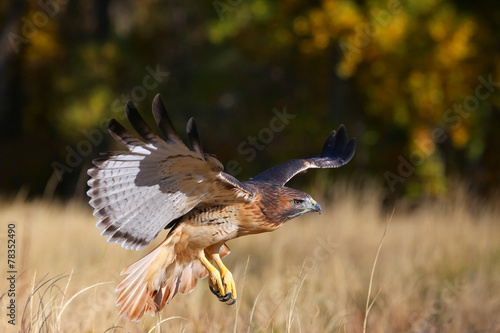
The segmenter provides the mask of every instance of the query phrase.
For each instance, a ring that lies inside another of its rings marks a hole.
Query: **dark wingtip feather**
[[[110,119],[108,123],[108,130],[112,137],[118,142],[127,147],[127,137],[133,136],[115,119]],[[105,155],[106,153],[101,151],[100,155]]]
[[[325,142],[323,146],[322,153],[321,151],[320,157],[328,157],[335,143],[336,131],[334,130],[328,137]]]
[[[155,141],[155,136],[150,127],[146,123],[143,119],[135,106],[132,101],[129,100],[126,105],[126,114],[129,121],[134,128],[141,137],[148,141]]]
[[[354,138],[347,143],[344,149],[342,157],[341,157],[344,161],[344,163],[348,163],[351,160],[355,153],[356,149],[356,139]]]
[[[335,137],[335,142],[331,153],[333,157],[334,156],[337,156],[342,154],[345,148],[347,141],[347,132],[344,126],[345,125],[340,125],[337,131],[337,133]]]
[[[332,132],[326,140],[321,153],[319,157],[338,157],[345,153],[347,141],[347,132],[345,127],[342,123],[337,130]]]
[[[126,112],[127,117],[129,120],[130,121],[140,116],[137,109],[134,104],[131,100],[128,100],[126,104],[125,112]]]
[[[161,98],[160,94],[157,94],[153,100],[152,109],[154,118],[158,126],[161,131],[169,141],[181,141],[167,113],[164,105]]]
[[[188,137],[190,144],[194,151],[198,152],[201,156],[204,156],[203,151],[201,146],[201,142],[199,137],[196,125],[193,117],[191,117],[188,122],[187,125],[186,129],[188,136]]]
[[[110,119],[108,123],[108,130],[112,136],[116,136],[115,135],[120,137],[122,133],[127,132],[127,131],[118,121],[114,119]]]

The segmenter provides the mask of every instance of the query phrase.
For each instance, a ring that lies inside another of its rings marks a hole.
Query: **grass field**
[[[1,256],[4,277],[0,279],[1,290],[0,331],[13,332],[191,332],[362,332],[373,263],[390,214],[381,211],[377,192],[369,189],[356,192],[351,186],[339,184],[330,200],[321,202],[324,208],[323,215],[310,214],[292,221],[276,232],[243,238],[229,243],[232,253],[224,260],[235,276],[239,295],[236,305],[228,306],[218,301],[208,290],[206,279],[201,281],[190,295],[177,295],[158,317],[147,316],[139,323],[130,323],[117,316],[114,288],[120,279],[119,271],[148,252],[127,251],[100,236],[90,209],[82,203],[64,204],[44,201],[4,200],[0,201],[1,243],[6,245],[8,224],[15,223],[16,251],[16,326],[9,325],[7,309],[10,299],[5,291],[9,289],[7,269],[7,247],[2,245]],[[367,332],[500,332],[500,209],[492,204],[475,202],[458,189],[448,201],[431,202],[409,210],[401,203],[396,208],[381,249],[373,278],[370,301],[374,301],[368,317]]]

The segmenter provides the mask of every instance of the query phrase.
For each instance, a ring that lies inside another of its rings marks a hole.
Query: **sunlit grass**
[[[201,280],[191,295],[177,295],[158,317],[147,316],[139,323],[130,323],[117,316],[114,288],[120,279],[119,272],[126,266],[144,255],[148,251],[128,251],[100,236],[90,209],[83,203],[31,202],[2,200],[0,204],[1,238],[6,239],[7,223],[16,223],[17,325],[13,327],[7,323],[6,310],[9,299],[2,291],[0,315],[0,331],[57,332],[156,332],[234,332],[362,332],[373,264],[390,212],[381,212],[377,192],[370,189],[357,191],[348,185],[338,184],[336,192],[328,202],[322,201],[323,215],[311,214],[291,222],[276,232],[243,238],[229,243],[232,253],[224,262],[234,273],[239,294],[238,302],[233,307],[221,303],[209,292],[206,280]],[[396,208],[379,254],[371,286],[370,304],[374,300],[367,322],[367,332],[457,332],[466,331],[499,332],[500,294],[500,212],[494,205],[474,201],[461,191],[456,191],[448,201],[431,202],[409,211],[402,203]],[[7,281],[3,277],[0,281],[1,290],[8,290]]]

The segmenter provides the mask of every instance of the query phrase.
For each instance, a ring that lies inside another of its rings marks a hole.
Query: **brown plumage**
[[[148,244],[164,229],[170,229],[166,239],[147,255],[121,272],[126,275],[117,287],[120,312],[133,321],[140,320],[144,313],[156,314],[179,292],[186,294],[192,291],[198,280],[208,276],[210,289],[222,301],[232,304],[237,300],[236,288],[231,273],[220,260],[230,252],[226,242],[237,237],[276,230],[287,221],[308,212],[322,212],[319,204],[306,193],[283,186],[286,182],[298,173],[311,168],[334,168],[342,166],[352,158],[355,150],[355,139],[348,141],[345,129],[342,125],[328,137],[319,157],[292,160],[273,167],[246,182],[242,182],[223,172],[222,164],[212,155],[203,152],[194,120],[190,119],[186,128],[192,148],[186,147],[173,128],[160,97],[156,96],[153,105],[153,115],[166,141],[155,134],[143,120],[131,102],[127,103],[126,114],[135,130],[141,135],[145,142],[138,139],[114,120],[110,120],[109,131],[114,138],[128,148],[128,152],[105,153],[103,158],[94,160],[94,167],[89,170],[90,202],[98,219],[97,225],[110,241],[121,243],[124,248],[142,249]]]

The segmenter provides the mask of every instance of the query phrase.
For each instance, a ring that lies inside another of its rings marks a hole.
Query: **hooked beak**
[[[314,200],[312,200],[311,203],[312,204],[311,211],[314,211],[319,213],[320,215],[322,211],[320,204]]]

